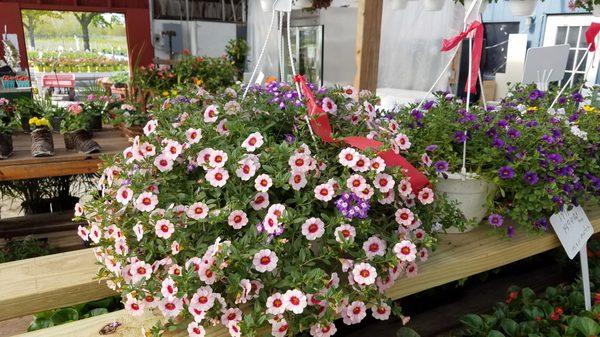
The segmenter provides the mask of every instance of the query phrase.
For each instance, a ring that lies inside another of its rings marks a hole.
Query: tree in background
[[[36,48],[35,41],[35,32],[38,26],[43,20],[45,18],[53,18],[57,19],[62,17],[62,13],[57,12],[53,11],[39,10],[22,10],[23,25],[28,32],[30,48],[35,49]]]
[[[102,13],[83,12],[81,13],[73,13],[73,14],[79,23],[81,27],[83,43],[84,43],[84,50],[90,51],[90,36],[89,31],[90,25],[103,28],[110,27],[119,20],[117,16],[111,15],[108,20]]]

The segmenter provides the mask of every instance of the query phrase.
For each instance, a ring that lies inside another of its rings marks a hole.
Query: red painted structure
[[[124,14],[126,26],[126,36],[130,63],[130,67],[147,65],[153,62],[154,53],[150,23],[149,0],[0,0],[0,34],[4,34],[4,27],[6,26],[8,34],[17,34],[22,68],[28,67],[25,36],[21,14],[21,10],[28,9],[43,10],[89,12],[118,13]],[[0,47],[0,56],[3,52]]]

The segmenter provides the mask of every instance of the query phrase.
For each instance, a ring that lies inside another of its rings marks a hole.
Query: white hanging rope
[[[485,95],[484,87],[482,77],[481,71],[479,71],[479,79],[478,77],[481,93],[481,98],[482,104],[484,109],[487,109],[487,101]]]
[[[549,108],[549,110],[553,108],[553,107],[566,89],[572,82],[576,73],[576,70],[580,67],[583,62],[587,60],[587,57],[590,52],[590,49],[591,45],[587,47],[586,53],[585,53],[580,61],[574,69],[570,77],[558,93],[554,100]],[[585,74],[584,76],[584,81],[585,79]]]
[[[292,70],[292,80],[294,81],[298,95],[299,99],[302,99],[302,94],[299,85],[295,80],[294,77],[297,75],[294,61],[293,56],[291,44],[291,28],[290,30],[291,13],[287,11],[287,18],[286,16],[287,26],[287,38],[288,50],[291,68]],[[311,130],[310,130],[312,134],[312,128]],[[310,125],[309,124],[309,129],[310,129]]]
[[[472,66],[472,37],[469,37],[469,52],[467,86],[466,110],[468,114],[470,110],[471,94]],[[467,171],[466,166],[466,151],[468,134],[468,130],[465,130],[464,134],[463,149],[462,165],[461,170],[461,179],[464,181],[466,178]]]
[[[282,80],[284,75],[285,64],[284,63],[284,52],[282,35],[283,29],[283,20],[284,16],[279,12],[278,11],[279,20],[278,37],[277,42],[278,40],[278,47],[279,69],[279,76],[280,80]]]
[[[244,91],[242,98],[242,100],[245,100],[250,87],[262,62],[263,57],[270,38],[271,33],[273,29],[275,22],[275,13],[276,15],[275,5],[279,0],[274,0],[273,5],[271,20],[268,32],[266,37],[265,42],[262,47],[259,57],[253,71]]]
[[[459,47],[457,46],[448,62],[432,86],[428,91],[426,95],[423,97],[421,101],[417,107],[417,110],[419,110],[433,91],[439,82],[446,74],[449,68],[453,62],[456,55]]]

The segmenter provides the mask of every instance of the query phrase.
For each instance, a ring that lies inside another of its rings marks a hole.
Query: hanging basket
[[[32,131],[31,134],[32,143],[31,146],[31,153],[33,157],[46,157],[54,155],[54,145],[53,140],[52,133],[49,129],[45,128],[40,128]]]
[[[391,4],[391,8],[394,10],[402,10],[406,9],[408,4],[408,0],[392,0]]]
[[[97,142],[92,139],[91,133],[85,130],[81,130],[77,131],[65,133],[63,135],[65,146],[67,150],[75,150],[81,153],[88,154],[101,152],[101,147]]]
[[[437,11],[441,10],[444,6],[444,0],[424,0],[423,5],[425,11]]]
[[[13,135],[9,134],[0,133],[0,159],[5,159],[9,157],[13,152],[13,145],[12,136]]]
[[[464,180],[462,175],[457,173],[449,173],[447,179],[441,178],[436,185],[436,191],[445,194],[449,201],[454,201],[458,203],[458,207],[465,218],[478,224],[487,214],[488,208],[486,202],[490,196],[494,194],[496,190],[496,186],[480,178],[474,174],[467,174]],[[458,228],[452,227],[446,231],[450,233],[459,233]],[[475,227],[465,228],[464,232],[468,232]]]
[[[533,15],[536,6],[537,0],[510,0],[508,4],[511,12],[514,16],[529,16]]]

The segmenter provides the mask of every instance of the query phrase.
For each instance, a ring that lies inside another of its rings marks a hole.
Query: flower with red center
[[[161,285],[161,293],[165,298],[169,298],[171,299],[175,297],[178,291],[178,288],[172,278],[168,277],[168,278],[164,279]]]
[[[333,197],[334,195],[334,191],[333,187],[329,184],[325,183],[327,184],[322,184],[315,187],[314,190],[314,195],[317,200],[320,200],[326,202],[330,201]]]
[[[417,251],[415,245],[411,242],[407,240],[404,240],[394,245],[393,250],[399,260],[403,262],[411,262],[415,260]]]
[[[262,192],[267,192],[272,185],[273,185],[273,181],[272,180],[268,174],[261,174],[256,177],[254,186],[257,191]]]
[[[416,263],[412,262],[406,266],[405,272],[407,277],[412,277],[416,276],[418,272],[418,268]]]
[[[241,146],[248,152],[253,152],[264,144],[264,139],[260,132],[256,132],[251,134],[243,141]]]
[[[209,286],[200,287],[192,297],[190,301],[190,306],[201,311],[205,312],[209,310],[213,307],[215,301],[215,297],[211,287]]]
[[[434,199],[434,193],[432,189],[427,187],[424,187],[418,194],[418,200],[424,205],[433,203]]]
[[[345,148],[340,152],[338,156],[339,162],[343,166],[351,168],[355,166],[360,157],[360,154],[355,149],[351,148]]]
[[[155,131],[158,124],[158,121],[156,120],[151,120],[147,122],[143,129],[143,131],[146,136],[150,136]]]
[[[152,265],[148,264],[143,261],[138,261],[130,265],[129,270],[131,274],[131,279],[133,283],[137,283],[143,279],[148,280],[152,274]]]
[[[337,111],[337,106],[333,100],[327,97],[326,97],[324,98],[323,98],[321,106],[324,112],[329,113],[333,115],[335,115]]]
[[[229,130],[227,127],[227,119],[222,119],[218,124],[216,129],[217,131],[220,135],[229,135]]]
[[[243,312],[238,308],[230,308],[226,310],[222,313],[221,319],[221,323],[225,326],[232,322],[239,322],[242,320],[242,316]]]
[[[363,286],[368,285],[374,284],[377,277],[377,272],[375,268],[368,263],[360,263],[356,264],[352,270],[352,275],[356,283]]]
[[[398,186],[398,190],[401,195],[405,197],[409,196],[412,192],[412,187],[409,181],[405,179],[404,179],[402,180],[401,180]]]
[[[124,205],[126,205],[133,197],[133,191],[129,188],[126,186],[122,186],[117,190],[116,195],[116,200],[120,203]]]
[[[222,168],[215,168],[206,172],[206,173],[205,177],[211,186],[216,187],[221,187],[225,186],[226,183],[229,178],[229,174],[228,171]]]
[[[270,206],[267,212],[267,214],[273,215],[278,218],[280,218],[284,215],[285,211],[285,205],[281,204],[274,204]]]
[[[208,165],[212,168],[223,168],[228,159],[228,156],[226,152],[219,150],[212,150],[210,154],[208,161]]]
[[[277,255],[272,251],[268,249],[263,249],[254,254],[253,261],[253,265],[255,270],[262,273],[269,271],[273,271],[277,267],[278,259]]]
[[[281,230],[282,226],[281,222],[280,222],[278,217],[272,214],[267,214],[264,219],[262,223],[264,230],[269,234],[275,234],[279,232]]]
[[[277,292],[267,298],[266,305],[267,308],[266,311],[267,314],[275,315],[279,315],[284,313],[286,307],[284,301],[283,296],[281,293]]]
[[[395,144],[397,145],[400,150],[407,150],[410,148],[411,144],[411,143],[407,135],[400,133],[396,135],[396,136],[394,139]]]
[[[269,196],[267,193],[261,192],[255,195],[252,201],[250,201],[250,204],[253,209],[257,211],[258,210],[265,208],[269,206]]]
[[[101,237],[101,231],[97,225],[92,225],[89,230],[89,232],[88,236],[91,241],[98,244]]]
[[[145,142],[139,145],[139,150],[144,157],[151,157],[155,155],[156,153],[156,149],[154,145],[147,142]]]
[[[282,319],[273,322],[272,325],[271,329],[271,333],[273,337],[286,337],[289,326],[286,320],[282,318]]]
[[[373,182],[373,184],[380,192],[385,193],[389,191],[394,187],[395,183],[395,182],[392,176],[388,174],[384,173],[380,173],[378,174],[377,174]]]
[[[366,308],[365,304],[361,301],[354,301],[346,307],[345,313],[348,320],[350,324],[356,324],[361,322],[366,316]]]
[[[89,241],[89,231],[84,227],[80,225],[79,224],[77,232],[80,237],[83,241]]]
[[[312,241],[319,238],[324,234],[325,230],[325,224],[321,219],[312,217],[306,220],[301,227],[301,231],[303,235],[308,239],[306,240]]]
[[[137,317],[141,316],[144,312],[144,309],[145,305],[143,301],[140,301],[135,298],[129,294],[125,303],[125,309],[133,316]]]
[[[359,155],[359,157],[352,169],[353,170],[357,172],[366,172],[370,170],[370,161],[367,157],[363,155]]]
[[[162,152],[162,155],[171,160],[175,160],[181,154],[183,150],[183,146],[178,142],[173,140],[167,140],[164,148]]]
[[[310,156],[304,153],[296,153],[292,155],[291,155],[288,161],[288,163],[292,171],[305,173],[309,171],[310,170],[311,158]]]
[[[372,159],[371,158],[370,164],[371,170],[375,171],[376,173],[380,173],[384,171],[386,167],[385,161],[381,158],[380,157],[376,157]]]
[[[311,326],[310,331],[311,336],[316,337],[328,337],[332,336],[337,332],[337,328],[336,328],[334,323],[332,321],[331,323],[325,324],[315,324]]]
[[[354,174],[349,177],[346,181],[346,187],[356,194],[360,194],[366,187],[367,186],[366,179],[362,176],[358,174]]]
[[[247,181],[252,177],[255,175],[257,168],[254,162],[250,159],[244,159],[240,161],[239,160],[239,165],[237,169],[236,170],[236,175],[243,181]]]
[[[245,226],[248,222],[248,220],[247,216],[245,212],[240,210],[233,210],[228,217],[228,224],[235,229],[240,229]]]
[[[307,182],[306,176],[303,172],[297,171],[293,171],[288,182],[292,187],[292,189],[296,190],[297,191],[301,189],[306,186]]]
[[[189,335],[189,337],[205,337],[206,332],[205,331],[204,327],[203,327],[196,322],[194,321],[193,321],[189,323],[187,327],[187,331]]]
[[[160,172],[167,172],[171,171],[173,167],[174,161],[169,158],[165,155],[163,154],[159,154],[154,160],[154,164]]]
[[[368,259],[372,259],[376,256],[384,256],[386,249],[386,242],[378,237],[376,236],[371,236],[368,240],[364,242],[362,247]]]
[[[186,138],[189,144],[195,144],[199,142],[200,141],[202,137],[201,130],[199,129],[189,128],[186,132]]]
[[[200,280],[209,285],[213,284],[216,280],[216,274],[212,269],[213,265],[211,264],[201,263],[197,272],[200,279]]]
[[[207,107],[204,112],[204,122],[207,123],[214,123],[218,118],[218,111],[216,106],[215,105],[211,105]]]
[[[201,202],[196,202],[188,207],[186,213],[187,216],[192,219],[196,220],[203,219],[207,217],[209,212],[209,209],[207,205]]]
[[[384,303],[380,303],[379,305],[371,307],[372,315],[375,319],[382,320],[388,320],[391,313],[391,308],[388,304]]]
[[[290,311],[296,314],[301,314],[307,305],[307,299],[304,293],[297,289],[292,290],[288,290],[285,294],[284,292],[283,297],[285,305],[287,311]]]
[[[171,236],[174,232],[174,226],[170,221],[165,219],[161,219],[156,222],[155,227],[155,232],[156,236],[160,238],[167,239],[171,237]]]
[[[135,205],[138,210],[145,212],[149,212],[153,211],[158,203],[158,199],[156,195],[150,192],[145,192],[140,194],[136,200],[136,204]]]
[[[407,227],[411,225],[414,219],[414,215],[412,211],[407,208],[401,208],[403,209],[398,209],[395,213],[395,219],[397,223],[405,227]]]
[[[421,248],[418,253],[420,260],[420,261],[424,262],[428,260],[429,255],[427,248],[423,247],[425,248]]]
[[[344,224],[344,225],[339,226],[335,229],[334,234],[336,241],[340,243],[351,243],[353,242],[356,235],[356,231],[354,227],[348,224]]]
[[[346,98],[350,98],[356,100],[358,97],[358,93],[354,87],[350,86],[344,86],[343,89],[343,93]]]

